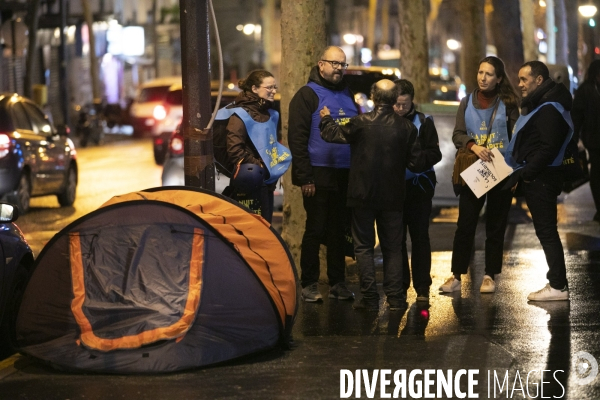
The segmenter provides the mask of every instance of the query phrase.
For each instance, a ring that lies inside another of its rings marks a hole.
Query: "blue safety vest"
[[[340,91],[334,91],[326,88],[313,82],[306,84],[315,92],[319,100],[319,104],[316,111],[312,114],[311,128],[308,146],[309,158],[313,166],[340,168],[350,168],[350,145],[346,144],[341,144],[329,143],[321,139],[319,125],[321,120],[320,111],[324,106],[328,107],[331,116],[336,123],[341,126],[345,125],[351,117],[356,116],[358,113],[350,91],[346,88]]]
[[[556,108],[566,121],[569,127],[569,131],[557,156],[549,166],[560,166],[563,161],[565,150],[574,133],[574,126],[571,117],[570,112],[564,109],[562,105],[556,102],[547,102],[540,105],[528,114],[524,116],[520,116],[514,126],[512,138],[509,144],[507,151],[504,156],[507,164],[515,170],[519,169],[525,166],[525,162],[519,164],[514,158],[513,153],[517,135],[535,113],[540,110],[543,106],[552,105]]]
[[[488,149],[497,148],[501,154],[504,154],[509,143],[508,131],[506,117],[506,108],[504,103],[498,98],[499,103],[488,139],[488,125],[493,113],[494,107],[483,109],[478,109],[474,107],[470,96],[467,102],[467,107],[465,111],[465,119],[467,134],[475,140],[476,144],[482,146],[485,142]]]
[[[275,110],[269,109],[270,119],[265,122],[257,122],[241,107],[223,108],[218,111],[216,119],[229,119],[234,112],[244,123],[249,137],[268,171],[270,176],[264,183],[269,184],[276,182],[288,169],[292,159],[290,150],[277,141],[277,125],[279,117],[279,113]]]
[[[420,185],[419,178],[422,176],[426,178],[429,182],[433,188],[436,188],[434,184],[425,173],[435,170],[432,166],[429,170],[420,173],[416,173],[411,171],[407,168],[405,174],[406,180],[412,179],[413,185],[419,185],[424,191],[424,188]],[[419,138],[420,134],[421,122],[418,113],[416,113],[413,119],[413,123],[417,129],[418,135]],[[434,119],[431,115],[424,114],[426,120],[428,118]]]

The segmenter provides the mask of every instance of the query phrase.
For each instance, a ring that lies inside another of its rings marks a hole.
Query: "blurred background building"
[[[0,90],[28,95],[49,108],[58,124],[69,116],[69,108],[93,102],[91,61],[97,63],[102,101],[125,108],[140,84],[152,78],[181,75],[181,47],[179,17],[179,2],[175,0],[0,0],[0,42],[2,49],[0,60]],[[576,84],[591,61],[600,56],[596,8],[599,0],[470,0],[470,4],[479,1],[484,9],[486,48],[487,55],[497,55],[499,47],[497,41],[508,36],[498,24],[499,12],[494,5],[511,3],[518,13],[507,21],[518,24],[523,35],[523,51],[527,60],[535,58],[571,71],[572,87]],[[213,2],[223,49],[226,79],[234,82],[254,68],[266,68],[278,76],[281,54],[280,26],[281,0],[219,0]],[[350,64],[360,66],[392,66],[402,68],[400,49],[399,0],[324,0],[327,8],[327,31],[329,43],[343,47]],[[443,75],[460,84],[462,40],[461,8],[467,0],[423,0],[426,7],[430,73],[432,78]],[[85,4],[90,8],[93,21],[91,29],[86,21]],[[216,53],[211,59],[213,79],[218,71]],[[91,49],[90,36],[93,31],[95,46]],[[34,55],[28,67],[27,54]],[[35,31],[35,41],[30,33]]]

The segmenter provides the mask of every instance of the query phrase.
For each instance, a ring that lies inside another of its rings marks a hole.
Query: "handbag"
[[[463,186],[467,185],[460,175],[463,171],[469,167],[478,160],[478,156],[472,151],[466,147],[463,147],[458,149],[456,153],[455,160],[452,177],[452,183],[455,185],[459,185]],[[488,127],[486,139],[483,145],[485,147],[491,132],[492,126],[500,101],[500,99],[498,98],[494,107],[491,118],[488,124]],[[467,101],[467,103],[470,99],[470,95]]]
[[[562,189],[563,192],[568,193],[590,181],[589,173],[587,153],[584,147],[580,149],[572,140],[567,146],[563,160],[563,164],[566,174]],[[566,164],[566,160],[571,161]]]

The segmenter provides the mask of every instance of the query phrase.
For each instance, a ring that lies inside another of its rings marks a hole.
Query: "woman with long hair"
[[[600,110],[600,60],[594,60],[589,66],[584,81],[576,91],[571,112],[572,119],[574,124],[574,134],[578,136],[582,141],[589,154],[590,172],[590,187],[595,205],[596,212],[592,220],[600,222]]]
[[[238,85],[242,90],[231,105],[226,107],[231,113],[227,127],[227,152],[229,162],[235,166],[231,180],[232,197],[264,217],[269,223],[272,219],[273,207],[273,192],[278,179],[287,169],[291,161],[290,151],[279,143],[277,139],[279,113],[272,108],[277,87],[274,76],[267,70],[254,70],[248,74],[246,78],[239,81]]]
[[[477,77],[478,88],[462,100],[458,109],[452,138],[456,148],[467,148],[483,161],[492,161],[492,149],[496,147],[503,155],[510,140],[512,129],[519,116],[518,104],[519,99],[505,71],[504,63],[498,57],[488,56],[480,61]],[[444,292],[451,292],[461,290],[461,275],[467,273],[473,249],[475,235],[481,209],[487,201],[486,213],[485,274],[480,289],[480,293],[494,293],[496,288],[495,278],[501,271],[502,267],[504,236],[509,212],[512,200],[511,190],[502,190],[503,184],[499,184],[478,199],[465,183],[455,180],[455,191],[459,198],[459,213],[453,245],[451,275],[439,289]]]

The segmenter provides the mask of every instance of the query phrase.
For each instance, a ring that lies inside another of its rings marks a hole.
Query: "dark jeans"
[[[550,286],[556,289],[562,289],[567,285],[566,268],[563,247],[557,229],[557,197],[561,193],[563,180],[559,175],[550,180],[545,180],[537,179],[529,183],[519,182],[523,187],[526,201],[531,214],[536,234],[542,246],[549,268],[547,275]]]
[[[459,213],[453,245],[452,262],[452,271],[455,275],[467,273],[473,249],[475,235],[481,209],[487,199],[486,219],[485,264],[485,274],[492,277],[496,274],[501,273],[503,257],[504,238],[512,197],[510,190],[502,190],[503,183],[500,183],[479,199],[475,196],[468,186],[462,186],[459,201]]]
[[[328,190],[317,188],[313,197],[303,197],[303,203],[307,218],[302,243],[300,264],[301,268],[301,283],[303,288],[319,281],[320,265],[319,253],[321,244],[327,245],[327,273],[330,287],[345,280],[345,229],[348,222],[349,211],[346,205],[346,189],[334,190]]]
[[[403,288],[402,281],[402,255],[401,251],[402,233],[402,211],[384,211],[358,207],[352,209],[352,231],[354,242],[354,248],[360,276],[360,289],[363,296],[367,299],[375,299],[379,297],[376,285],[376,278],[374,262],[375,231],[374,224],[377,223],[377,231],[383,256],[383,270],[384,274],[383,289],[388,299],[406,300],[406,293]]]
[[[590,187],[596,209],[596,212],[600,211],[600,150],[592,150],[588,149],[590,168]]]
[[[406,195],[403,214],[403,233],[402,248],[403,270],[403,286],[406,291],[410,287],[411,269],[413,286],[415,290],[419,289],[428,290],[432,283],[430,272],[431,270],[431,248],[429,234],[429,225],[432,208],[432,200],[434,193],[434,186],[425,178],[420,178],[420,184],[415,185],[412,180],[407,180],[406,187]],[[411,262],[409,267],[407,247],[407,230],[410,235],[411,245]]]

